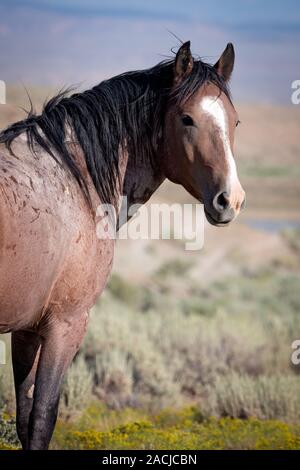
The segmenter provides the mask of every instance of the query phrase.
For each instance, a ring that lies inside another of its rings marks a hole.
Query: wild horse
[[[86,329],[89,309],[103,290],[112,266],[114,240],[100,239],[96,236],[97,208],[100,203],[115,204],[121,194],[127,196],[129,204],[144,203],[166,178],[181,185],[199,201],[203,203],[208,221],[216,226],[224,226],[234,219],[244,204],[245,194],[239,182],[233,155],[234,132],[239,121],[229,93],[228,82],[234,66],[234,48],[230,43],[214,66],[192,58],[190,43],[186,42],[179,49],[174,60],[165,61],[147,70],[125,73],[103,82],[90,90],[68,96],[63,92],[48,102],[39,116],[30,111],[27,118],[12,125],[0,133],[0,254],[0,333],[12,332],[12,355],[17,407],[17,432],[24,449],[47,449],[56,423],[61,383],[65,373],[80,345]]]

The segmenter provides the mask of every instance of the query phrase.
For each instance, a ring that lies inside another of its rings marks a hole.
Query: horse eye
[[[192,118],[188,115],[184,115],[183,117],[182,115],[182,122],[184,126],[193,126],[194,124],[194,122]]]

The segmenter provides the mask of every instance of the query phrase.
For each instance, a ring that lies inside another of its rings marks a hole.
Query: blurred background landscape
[[[291,82],[300,78],[300,59],[297,51],[300,37],[300,10],[298,2],[291,0],[285,2],[252,0],[220,2],[170,1],[148,3],[134,1],[0,1],[0,78],[7,83],[7,105],[0,105],[0,128],[23,117],[22,107],[29,108],[25,85],[37,109],[62,86],[76,83],[83,89],[122,71],[148,67],[171,55],[171,48],[177,49],[179,42],[167,31],[171,31],[183,40],[191,39],[193,52],[209,62],[215,62],[228,41],[235,43],[237,59],[231,87],[235,105],[242,123],[237,130],[235,154],[241,181],[247,193],[247,208],[231,226],[219,229],[206,224],[204,248],[196,252],[185,251],[183,240],[117,240],[113,273],[105,292],[93,310],[86,339],[65,381],[58,427],[52,444],[53,448],[300,448],[300,367],[291,364],[291,341],[300,338],[299,312],[300,308],[300,142],[299,138],[300,106],[291,104]],[[7,449],[18,445],[13,428],[14,404],[11,365],[0,366],[0,407],[3,411],[0,423],[0,444]],[[166,181],[149,202],[196,202],[182,189]]]

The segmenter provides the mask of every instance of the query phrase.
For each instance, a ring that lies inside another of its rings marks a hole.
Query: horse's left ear
[[[187,41],[180,47],[176,55],[175,61],[174,74],[174,84],[177,85],[185,78],[190,74],[193,68],[193,59],[190,48],[190,41]]]
[[[219,75],[223,77],[226,82],[230,79],[234,66],[235,56],[234,47],[232,43],[228,43],[220,58],[214,66],[214,67],[217,71]]]

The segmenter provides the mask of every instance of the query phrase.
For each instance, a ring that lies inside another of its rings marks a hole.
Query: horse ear
[[[235,56],[234,47],[232,43],[228,43],[220,58],[214,66],[214,67],[217,71],[219,75],[223,77],[226,82],[230,79],[234,66]]]
[[[177,85],[185,78],[191,73],[193,66],[193,59],[190,48],[190,41],[187,41],[180,47],[176,55],[175,61],[174,74],[174,84]]]

